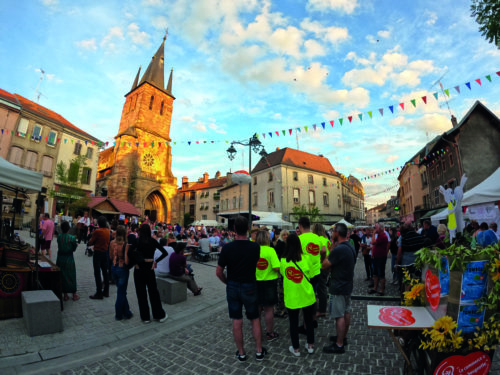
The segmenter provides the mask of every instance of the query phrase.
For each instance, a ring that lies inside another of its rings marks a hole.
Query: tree
[[[315,205],[308,208],[304,205],[298,207],[297,206],[293,207],[292,212],[293,212],[292,216],[294,216],[296,221],[297,220],[301,219],[299,218],[305,216],[309,218],[311,223],[312,223],[316,222],[320,215],[319,214],[319,209]]]
[[[51,197],[57,197],[58,201],[64,202],[64,212],[67,216],[70,211],[87,210],[90,199],[81,187],[83,183],[87,182],[82,180],[87,177],[83,172],[86,165],[87,158],[83,155],[79,155],[70,161],[68,166],[62,161],[56,165],[56,181],[59,185],[58,191],[52,190],[48,191]]]
[[[479,29],[481,33],[489,43],[494,43],[500,50],[500,2],[497,0],[472,0],[471,10],[472,12],[472,16],[480,26]]]
[[[184,227],[186,228],[192,223],[193,223],[194,220],[189,213],[185,213],[184,216]]]

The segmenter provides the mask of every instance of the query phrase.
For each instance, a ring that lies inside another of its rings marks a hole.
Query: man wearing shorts
[[[45,212],[44,216],[42,228],[42,232],[41,251],[42,255],[48,255],[49,259],[51,256],[51,243],[54,233],[54,223],[50,218],[49,214]]]
[[[347,228],[345,224],[337,223],[333,233],[333,242],[338,244],[330,253],[328,258],[324,259],[322,265],[322,269],[329,269],[331,273],[331,279],[329,287],[330,301],[330,316],[336,319],[336,328],[337,336],[331,336],[329,340],[333,341],[331,345],[323,347],[323,352],[327,353],[340,354],[344,353],[347,342],[347,334],[349,329],[351,316],[351,296],[353,289],[354,270],[356,258],[356,251],[347,238]]]
[[[260,248],[259,244],[249,241],[247,236],[248,222],[246,218],[240,216],[235,219],[235,240],[227,244],[223,247],[219,257],[216,273],[217,277],[226,285],[226,292],[230,319],[232,319],[233,333],[235,343],[237,347],[236,356],[239,362],[244,362],[247,358],[244,348],[242,307],[245,307],[246,316],[251,322],[253,335],[256,345],[256,359],[261,361],[267,353],[266,348],[262,347],[261,330],[257,294],[256,273],[257,265],[260,255]],[[227,276],[223,273],[227,266]]]

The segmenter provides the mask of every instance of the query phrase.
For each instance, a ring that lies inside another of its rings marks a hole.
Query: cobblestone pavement
[[[64,332],[34,337],[28,337],[22,318],[0,320],[0,371],[1,375],[18,374],[138,374],[142,373],[163,374],[287,374],[291,373],[320,374],[403,374],[403,359],[386,331],[367,328],[366,308],[367,304],[396,305],[397,287],[388,284],[387,296],[369,300],[353,300],[353,321],[349,335],[349,344],[345,354],[336,356],[322,353],[321,348],[329,343],[328,336],[335,334],[334,320],[320,319],[316,335],[316,353],[307,356],[304,349],[300,358],[293,357],[287,350],[291,346],[287,319],[275,319],[276,330],[281,334],[280,339],[268,344],[269,355],[263,362],[257,362],[252,355],[254,351],[249,323],[245,322],[244,331],[249,359],[244,363],[238,363],[234,357],[235,348],[225,300],[225,287],[215,276],[215,261],[202,264],[192,261],[198,284],[204,288],[201,296],[195,297],[188,291],[187,301],[174,305],[163,305],[170,317],[163,323],[142,324],[139,318],[133,278],[129,279],[128,296],[131,308],[135,315],[131,320],[116,322],[114,318],[114,305],[117,288],[111,287],[110,298],[96,301],[88,298],[95,290],[91,258],[84,255],[85,245],[80,244],[75,255],[77,270],[78,292],[82,298],[76,302],[71,301],[64,302],[63,320]],[[368,297],[363,262],[360,256],[356,267],[355,290],[353,294],[361,298]],[[491,374],[500,374],[498,354]],[[33,241],[26,232],[20,232],[21,236],[28,241]],[[51,258],[56,259],[56,244]],[[301,346],[305,345],[305,337],[301,336]],[[387,269],[389,275],[390,264]]]

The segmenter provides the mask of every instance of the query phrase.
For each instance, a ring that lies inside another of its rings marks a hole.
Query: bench
[[[171,305],[174,304],[188,300],[187,299],[187,290],[186,283],[178,281],[168,278],[156,277],[157,286],[160,294],[161,301]]]
[[[59,300],[52,290],[39,290],[35,291],[22,291],[22,303],[23,319],[29,336],[36,336],[59,332],[63,331],[62,317],[60,300]]]

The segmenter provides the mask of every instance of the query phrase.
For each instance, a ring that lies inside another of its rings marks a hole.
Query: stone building
[[[172,212],[173,208],[171,200],[177,191],[177,182],[171,171],[172,164],[170,130],[174,97],[172,93],[172,70],[166,88],[164,84],[164,53],[165,37],[141,79],[140,68],[130,90],[125,97],[118,133],[115,137],[115,145],[100,153],[99,158],[97,185],[97,194],[107,196],[134,204],[144,216],[148,216],[152,220],[171,222],[173,216]]]
[[[362,185],[360,181],[350,174],[348,177],[344,179],[343,184],[344,217],[346,221],[357,224],[361,224],[365,223],[366,218],[364,212],[364,190]]]

